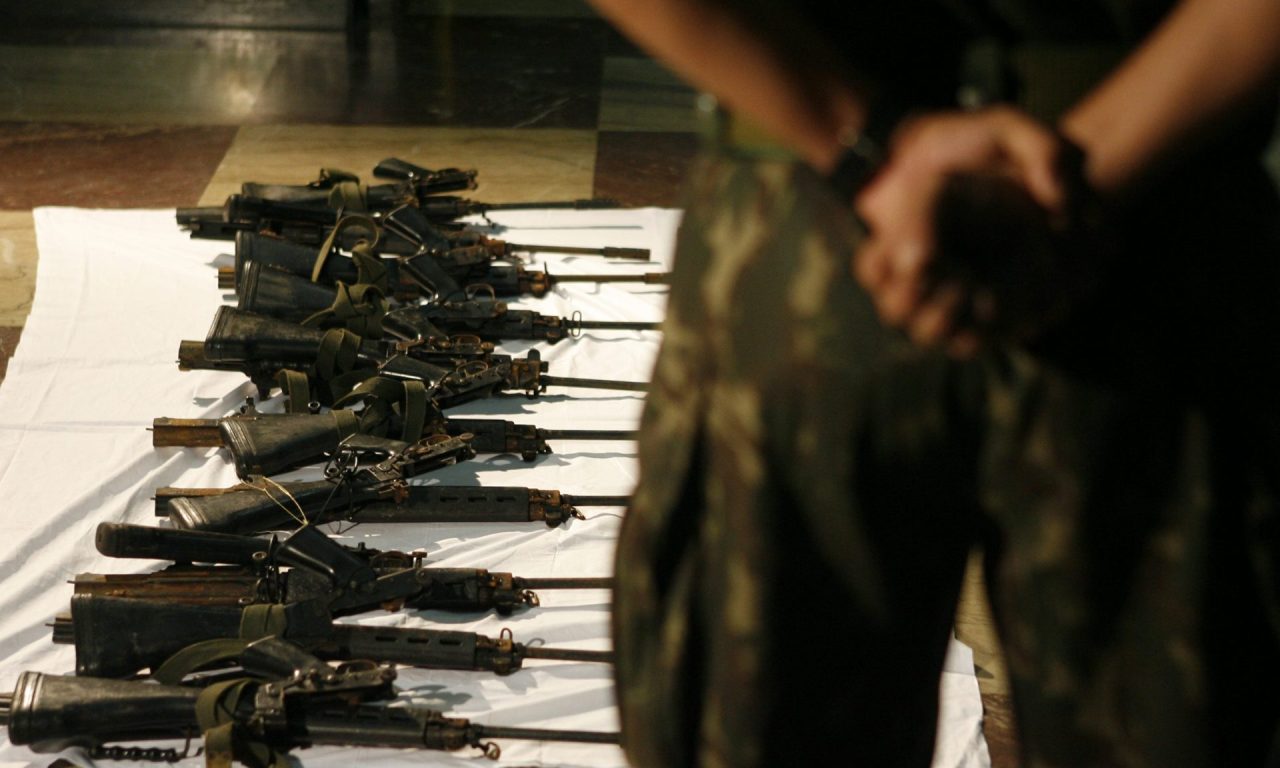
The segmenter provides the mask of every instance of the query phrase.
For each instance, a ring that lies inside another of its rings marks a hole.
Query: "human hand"
[[[1012,108],[994,108],[975,113],[932,114],[912,121],[895,138],[888,163],[855,201],[855,208],[869,228],[869,235],[854,257],[853,273],[870,294],[885,325],[901,329],[918,345],[941,346],[958,358],[973,355],[984,339],[997,332],[1025,335],[1034,324],[1027,315],[1047,311],[1045,292],[1054,290],[1048,273],[1059,267],[1051,241],[1054,230],[1065,227],[1067,194],[1059,168],[1064,144],[1050,129]]]

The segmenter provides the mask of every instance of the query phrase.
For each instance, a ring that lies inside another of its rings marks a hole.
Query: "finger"
[[[877,301],[877,308],[886,324],[895,327],[901,327],[917,311],[924,296],[927,283],[925,267],[928,257],[925,244],[921,238],[901,242],[888,253],[890,277],[873,296]]]
[[[1065,205],[1066,194],[1058,169],[1061,145],[1057,137],[1041,125],[1022,115],[1014,113],[1009,116],[1003,136],[1004,150],[1016,168],[1020,178],[1034,200],[1052,213],[1060,213]]]
[[[953,334],[960,306],[966,299],[965,292],[958,284],[949,283],[934,290],[922,303],[907,325],[907,332],[912,341],[921,346],[933,346],[948,340]]]
[[[854,277],[868,292],[873,294],[881,290],[888,281],[892,275],[888,259],[888,253],[882,240],[874,238],[869,238],[855,251],[852,262],[852,269]]]

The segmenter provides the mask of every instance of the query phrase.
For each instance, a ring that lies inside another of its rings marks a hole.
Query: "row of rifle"
[[[413,479],[483,453],[512,453],[532,462],[558,440],[630,440],[632,431],[545,429],[498,419],[454,418],[448,408],[508,392],[535,398],[551,386],[643,391],[645,383],[553,376],[535,349],[522,358],[496,352],[495,343],[510,339],[557,341],[594,330],[655,330],[655,323],[592,321],[509,308],[499,297],[540,295],[567,281],[664,283],[666,274],[562,276],[526,269],[515,254],[542,251],[646,260],[647,250],[517,245],[497,240],[457,222],[458,217],[507,208],[595,208],[608,202],[487,205],[441,194],[474,188],[476,171],[432,170],[388,159],[374,173],[392,182],[366,186],[350,174],[329,170],[306,186],[247,184],[220,209],[179,209],[177,221],[195,236],[235,240],[235,266],[218,272],[219,285],[237,294],[237,307],[219,307],[205,339],[180,342],[179,368],[239,371],[253,382],[261,399],[283,392],[284,413],[258,411],[252,398],[240,412],[218,419],[156,419],[154,446],[218,446],[226,449],[243,483],[229,488],[164,488],[156,490],[156,514],[168,518],[167,528],[102,523],[95,543],[103,556],[171,560],[162,570],[140,574],[82,574],[75,578],[70,610],[54,620],[53,641],[76,647],[76,677],[23,672],[12,695],[0,696],[0,711],[12,741],[44,752],[82,745],[95,757],[176,761],[188,751],[119,745],[123,741],[203,738],[208,765],[275,765],[291,748],[322,744],[456,750],[471,746],[497,758],[496,738],[617,743],[617,733],[482,725],[396,700],[395,665],[512,674],[528,660],[610,663],[611,653],[520,642],[505,628],[498,636],[424,628],[363,626],[334,620],[380,609],[510,613],[537,608],[540,590],[610,588],[609,578],[532,578],[474,568],[442,568],[425,563],[423,554],[342,545],[316,527],[323,524],[477,522],[555,526],[583,516],[578,507],[626,505],[626,496],[582,496],[545,489],[414,484]],[[315,464],[322,467],[321,479],[277,482],[272,475]]]

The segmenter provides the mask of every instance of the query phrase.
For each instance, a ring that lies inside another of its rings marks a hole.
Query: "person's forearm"
[[[1114,73],[1063,118],[1060,129],[1085,149],[1088,157],[1087,175],[1098,190],[1108,194],[1123,192],[1181,146],[1212,130],[1214,123],[1263,98],[1275,98],[1280,72],[1280,0],[1185,0],[1150,38]]]
[[[861,129],[865,115],[859,98],[848,85],[829,72],[786,59],[778,49],[761,39],[744,21],[722,6],[690,0],[590,0],[597,10],[634,41],[694,85],[713,94],[730,109],[744,115],[821,171],[831,170],[842,148],[841,140],[847,131]]]

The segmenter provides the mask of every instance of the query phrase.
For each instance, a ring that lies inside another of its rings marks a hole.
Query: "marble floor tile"
[[[277,54],[262,50],[88,46],[0,46],[0,120],[116,122],[175,124],[237,124],[250,116]]]
[[[315,178],[322,166],[352,171],[369,181],[372,168],[385,157],[395,156],[429,168],[458,167],[479,169],[480,187],[467,195],[486,202],[590,198],[596,152],[596,132],[557,129],[523,130],[308,125],[304,126],[246,126],[240,130],[201,198],[201,205],[219,205],[245,181],[305,183]]]
[[[675,207],[680,206],[684,178],[698,149],[699,138],[696,134],[678,133],[601,131],[598,138],[595,171],[595,191],[598,196],[614,198],[627,205]]]
[[[248,26],[272,28],[337,29],[346,25],[350,0],[201,0],[131,0],[127,2],[102,2],[98,0],[60,0],[50,3],[37,3],[2,0],[0,5],[9,26],[58,26],[91,24],[98,26]]]
[[[21,209],[47,205],[123,208],[168,207],[195,204],[229,146],[236,130],[229,127],[150,126],[66,123],[0,123],[0,167],[6,170],[0,178],[0,209]]]
[[[611,57],[604,59],[599,121],[600,130],[685,132],[697,130],[695,105],[697,93],[667,69],[651,59],[634,57]]]
[[[589,5],[581,0],[418,0],[405,9],[409,15],[500,17],[575,18],[592,18],[596,15]]]
[[[34,222],[30,211],[0,211],[0,328],[22,327],[30,310],[35,287],[37,258]],[[5,344],[10,355],[13,346]],[[0,341],[10,341],[5,337],[0,337]],[[16,344],[16,334],[12,340]]]
[[[599,110],[603,23],[593,19],[554,19],[447,17],[403,18],[394,29],[375,30],[367,41],[351,45],[297,47],[281,53],[252,111],[252,122],[298,122],[340,124],[403,124],[522,128],[595,128]]]

